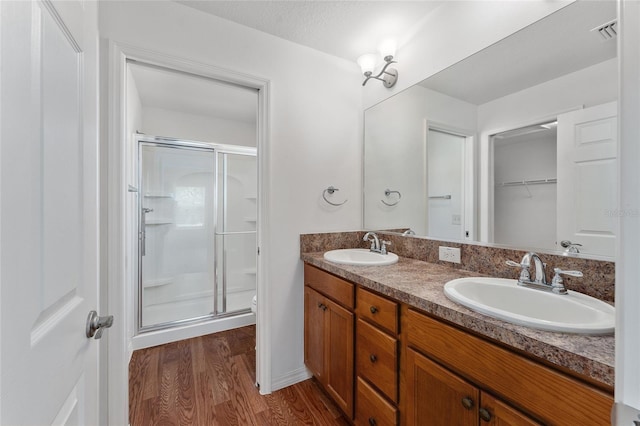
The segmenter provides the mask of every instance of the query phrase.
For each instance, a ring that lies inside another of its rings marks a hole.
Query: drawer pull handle
[[[321,303],[318,303],[318,308],[323,309],[321,310],[326,311],[327,307],[327,306]]]
[[[369,425],[372,426],[376,426],[377,424],[377,422],[375,418],[371,417],[369,417],[368,420]]]
[[[470,410],[472,409],[474,405],[474,400],[469,397],[464,397],[461,401],[465,409]]]
[[[376,314],[378,312],[378,308],[374,306],[372,306],[370,307],[370,311],[372,314]]]
[[[373,364],[374,363],[377,361],[377,356],[375,354],[371,354],[370,356],[370,360]]]
[[[491,413],[486,409],[484,408],[480,408],[479,413],[480,417],[483,421],[487,422],[491,421],[492,417]]]

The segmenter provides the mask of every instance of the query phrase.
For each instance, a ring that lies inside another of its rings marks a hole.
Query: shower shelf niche
[[[149,280],[144,281],[143,286],[144,288],[148,288],[164,286],[170,284],[174,281],[174,277],[166,277],[164,278],[160,278]]]
[[[143,196],[146,198],[164,198],[173,199],[174,197],[173,193],[148,193]]]

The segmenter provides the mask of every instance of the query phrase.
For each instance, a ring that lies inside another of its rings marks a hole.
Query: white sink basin
[[[595,335],[610,334],[614,332],[615,320],[615,308],[604,302],[584,294],[571,291],[564,295],[518,286],[516,280],[508,279],[478,277],[455,279],[445,284],[444,291],[448,298],[473,310],[495,318],[516,324],[544,330],[571,333]]]
[[[341,249],[324,252],[324,259],[328,261],[340,264],[370,266],[381,266],[394,264],[398,262],[398,256],[393,253],[388,253],[385,255],[378,253],[372,252],[368,249]]]

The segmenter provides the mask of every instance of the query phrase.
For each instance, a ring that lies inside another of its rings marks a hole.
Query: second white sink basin
[[[517,281],[512,279],[477,277],[456,279],[445,284],[444,291],[448,298],[475,311],[516,324],[544,330],[593,335],[612,334],[615,327],[615,308],[604,302],[584,294],[570,291],[565,296],[517,285]]]
[[[393,253],[382,254],[370,251],[369,249],[341,249],[324,252],[324,259],[336,263],[350,265],[373,266],[381,266],[394,264],[398,262],[398,256]]]

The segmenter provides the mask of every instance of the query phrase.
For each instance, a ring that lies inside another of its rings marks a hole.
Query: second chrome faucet
[[[568,294],[567,290],[564,286],[562,275],[566,275],[576,277],[583,277],[582,271],[564,270],[558,268],[554,268],[554,276],[550,284],[546,278],[546,266],[537,253],[531,252],[524,255],[520,263],[515,262],[510,260],[506,262],[507,265],[521,268],[520,275],[518,279],[518,285],[539,289],[552,292],[556,294]],[[532,279],[530,269],[532,260],[535,267],[535,279]]]

